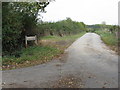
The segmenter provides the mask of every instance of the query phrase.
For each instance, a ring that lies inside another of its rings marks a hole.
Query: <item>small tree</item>
[[[3,44],[2,42],[3,46],[3,52],[7,52],[6,51],[10,53],[20,48],[24,42],[25,35],[35,34],[35,30],[34,32],[36,26],[37,20],[37,16],[39,15],[38,12],[43,11],[44,11],[44,8],[50,3],[48,2],[3,2],[2,5],[2,20],[3,18],[2,23],[2,30],[3,38],[2,36]]]

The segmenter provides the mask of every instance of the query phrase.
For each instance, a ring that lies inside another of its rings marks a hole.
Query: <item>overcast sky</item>
[[[86,24],[99,24],[103,22],[101,21],[105,21],[108,24],[118,24],[118,3],[120,0],[55,0],[55,1],[50,3],[46,8],[47,13],[42,14],[43,18],[43,21],[50,21],[52,22],[62,20],[67,18],[65,17],[70,17],[72,20],[77,21],[84,22]]]

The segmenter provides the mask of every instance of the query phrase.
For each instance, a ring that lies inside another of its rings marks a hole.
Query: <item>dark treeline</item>
[[[65,19],[67,20],[64,20],[56,22],[50,23],[52,22],[47,23],[49,22],[45,22],[41,24],[38,24],[38,33],[39,35],[37,36],[43,36],[50,35],[54,36],[53,35],[61,36],[61,37],[65,35],[70,35],[79,33],[83,31],[86,31],[86,26],[83,22],[79,22],[73,21],[69,18]]]
[[[114,34],[117,33],[118,33],[119,26],[117,25],[112,25],[100,24],[96,24],[94,25],[87,25],[88,31],[94,31],[92,32],[99,30],[103,31],[107,31]]]

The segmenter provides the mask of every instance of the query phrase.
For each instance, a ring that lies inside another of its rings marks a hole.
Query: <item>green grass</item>
[[[45,36],[40,39],[41,44],[45,46],[49,46],[57,48],[63,51],[67,48],[77,39],[84,35],[86,32],[81,32],[81,33],[74,35],[62,36],[64,37],[56,36]]]
[[[21,56],[18,58],[17,58],[14,56],[9,56],[3,57],[2,63],[4,64],[2,65],[11,65],[13,63],[19,63],[17,64],[24,63],[26,61],[39,60],[44,61],[45,60],[49,60],[53,58],[55,56],[61,53],[61,51],[56,48],[45,46],[33,46],[31,47],[22,49],[20,53],[21,53]]]
[[[49,40],[49,42],[47,41],[48,45],[33,46],[26,48],[24,48],[20,51],[14,52],[16,53],[11,56],[5,56],[2,58],[2,62],[3,66],[5,66],[5,68],[3,68],[3,70],[16,68],[21,67],[23,67],[35,65],[39,64],[44,63],[51,60],[55,57],[57,57],[61,55],[68,46],[72,44],[72,42],[76,40],[78,38],[85,34],[85,32],[82,32],[82,33],[75,35],[66,36],[62,37],[56,36],[45,36],[40,39],[42,40]],[[18,57],[14,56],[17,54],[21,56]],[[51,42],[53,41],[55,42],[50,44],[50,42]],[[28,64],[26,64],[26,62],[31,62]],[[61,43],[64,42],[66,43]],[[23,66],[21,66],[19,65],[22,65]],[[17,65],[19,66],[15,66]]]
[[[118,40],[115,35],[110,33],[111,32],[105,31],[96,31],[96,33],[100,35],[102,40],[104,41],[104,43],[110,46],[117,46],[118,42]]]
[[[40,39],[44,40],[52,40],[56,41],[67,40],[75,40],[85,34],[87,32],[81,32],[81,33],[74,35],[70,35],[61,37],[57,36],[45,36]]]

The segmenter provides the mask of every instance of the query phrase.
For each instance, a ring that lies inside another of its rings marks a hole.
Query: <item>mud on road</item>
[[[74,88],[117,88],[118,86],[118,56],[115,52],[111,50],[101,41],[100,36],[94,33],[87,33],[78,39],[67,49],[65,51],[66,54],[61,58],[57,60],[52,60],[52,61],[45,64],[35,66],[24,68],[12,70],[9,70],[3,71],[3,88],[53,88],[67,88],[65,87]]]

